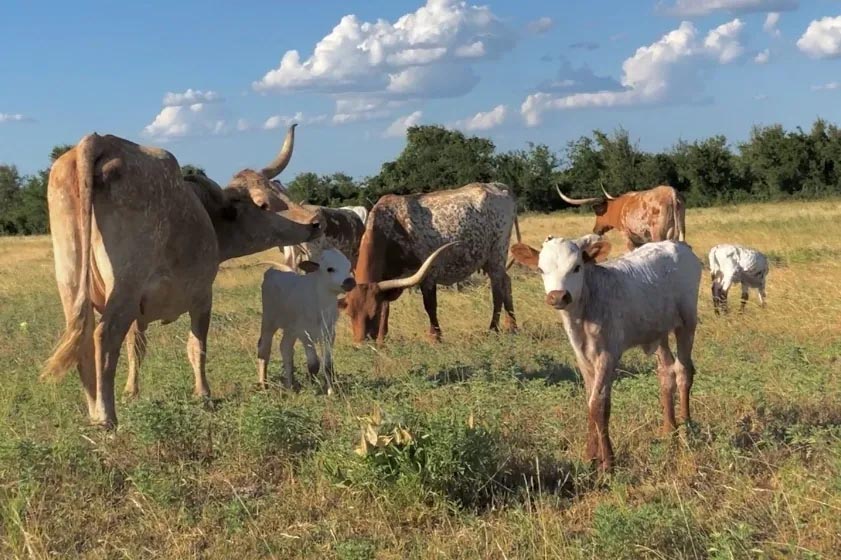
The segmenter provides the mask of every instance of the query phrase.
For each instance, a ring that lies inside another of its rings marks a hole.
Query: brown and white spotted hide
[[[286,246],[281,249],[284,255],[284,263],[295,270],[300,263],[308,260],[317,261],[323,251],[330,248],[337,249],[350,261],[352,267],[356,265],[361,240],[365,230],[364,223],[355,211],[310,205],[304,205],[304,208],[317,214],[323,231],[324,235],[316,240],[292,246]]]
[[[438,340],[441,332],[437,317],[436,285],[450,285],[464,281],[479,269],[490,277],[493,300],[493,310],[490,328],[497,331],[501,307],[506,307],[508,329],[516,329],[510,280],[506,271],[506,261],[512,229],[516,215],[516,200],[508,187],[501,183],[474,183],[455,189],[408,196],[387,195],[382,197],[369,213],[355,271],[357,287],[346,296],[343,305],[351,321],[354,340],[358,343],[368,337],[383,342],[388,330],[389,302],[400,296],[402,290],[381,290],[378,282],[402,277],[418,268],[431,253],[447,242],[458,242],[437,259],[420,285],[425,308],[430,320],[429,333],[433,339]]]

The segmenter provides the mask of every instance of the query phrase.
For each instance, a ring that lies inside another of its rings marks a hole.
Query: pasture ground
[[[635,350],[624,357],[614,393],[611,431],[617,454],[615,473],[600,477],[582,459],[586,415],[582,385],[557,317],[544,304],[540,278],[513,268],[514,300],[521,328],[519,335],[487,334],[491,300],[485,277],[459,291],[438,292],[444,342],[434,346],[425,341],[426,321],[419,293],[406,293],[393,308],[390,341],[384,348],[352,347],[346,320],[342,317],[336,351],[339,395],[325,399],[308,383],[300,394],[255,390],[261,259],[276,257],[275,251],[226,263],[217,279],[207,367],[215,398],[208,404],[192,400],[192,376],[185,354],[187,321],[153,327],[138,400],[118,402],[119,430],[112,436],[87,426],[81,387],[75,374],[56,384],[37,382],[38,371],[63,326],[48,237],[0,240],[0,558],[176,558],[839,558],[841,549],[841,200],[691,209],[687,217],[688,240],[702,260],[715,242],[741,242],[761,249],[772,258],[767,309],[758,308],[754,292],[747,313],[718,318],[712,314],[707,273],[703,277],[695,358],[698,371],[692,397],[694,421],[672,438],[659,437],[658,387],[652,359]],[[520,217],[524,239],[537,246],[547,234],[578,236],[592,228],[591,215],[556,214]],[[355,452],[364,427],[371,442],[364,457]],[[269,375],[278,380],[279,358],[276,345]],[[298,378],[305,383],[303,352],[298,347]],[[118,382],[125,381],[125,360],[121,360]],[[731,292],[731,307],[737,307],[739,288]],[[614,237],[614,256],[623,248]]]

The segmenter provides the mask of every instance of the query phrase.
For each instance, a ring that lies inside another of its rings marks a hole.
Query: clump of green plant
[[[369,540],[361,538],[355,538],[343,541],[336,544],[336,549],[337,557],[341,560],[372,560],[375,558],[376,546]]]
[[[441,496],[463,507],[473,508],[485,506],[498,494],[508,491],[498,483],[503,475],[508,456],[498,431],[477,424],[472,414],[463,419],[452,413],[424,414],[410,414],[400,417],[391,417],[377,410],[370,415],[361,417],[361,432],[358,445],[354,449],[356,457],[338,463],[332,462],[326,463],[332,475],[351,485],[370,484],[382,485],[390,483],[403,484],[415,482],[426,492]]]
[[[593,537],[590,546],[595,557],[617,559],[660,558],[665,556],[671,558],[691,558],[700,557],[706,549],[706,538],[700,527],[687,510],[660,502],[652,502],[635,507],[611,504],[601,504],[594,510],[593,527]]]
[[[133,433],[139,443],[154,447],[159,457],[196,459],[209,454],[212,448],[210,426],[205,422],[200,409],[195,402],[180,400],[141,400],[126,410],[124,424],[129,432]]]
[[[255,455],[283,454],[296,455],[308,453],[316,449],[322,439],[322,432],[320,424],[309,411],[299,408],[285,407],[261,395],[255,395],[244,407],[240,421],[240,433],[243,446]]]

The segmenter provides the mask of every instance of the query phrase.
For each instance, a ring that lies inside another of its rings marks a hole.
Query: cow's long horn
[[[583,199],[576,199],[570,198],[564,195],[558,186],[556,184],[556,189],[561,198],[568,204],[578,206],[597,203],[602,201],[602,197],[595,197]]]
[[[405,289],[413,287],[419,284],[424,278],[435,260],[441,252],[451,246],[460,243],[457,241],[444,244],[440,247],[427,258],[417,272],[410,277],[399,279],[384,280],[377,283],[378,288],[382,291],[397,289]]]
[[[602,181],[600,181],[600,185],[603,192],[605,196],[608,200],[615,200],[615,198],[610,195],[606,190]]]
[[[263,168],[261,172],[266,178],[271,179],[275,177],[283,171],[291,159],[294,145],[294,134],[297,123],[292,123],[289,128],[280,151],[275,159],[267,166]]]

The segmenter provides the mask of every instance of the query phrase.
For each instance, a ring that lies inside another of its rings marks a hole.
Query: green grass
[[[72,375],[58,385],[37,381],[38,370],[63,327],[48,238],[0,240],[0,558],[82,557],[87,558],[839,558],[841,547],[841,202],[823,201],[689,210],[688,239],[701,258],[718,242],[741,242],[760,248],[772,257],[767,306],[718,318],[712,314],[707,274],[703,278],[695,359],[698,370],[693,395],[694,422],[668,438],[658,436],[660,417],[653,360],[637,350],[625,355],[614,393],[611,431],[617,457],[615,473],[603,477],[582,461],[586,423],[583,388],[557,317],[544,305],[539,278],[515,268],[512,286],[521,329],[518,335],[487,334],[491,294],[481,275],[463,291],[441,290],[438,301],[445,342],[434,346],[426,341],[426,319],[418,293],[408,292],[393,306],[390,339],[384,348],[350,345],[348,323],[342,318],[335,352],[338,394],[328,399],[306,382],[301,393],[255,390],[261,261],[272,252],[226,263],[217,279],[207,370],[215,398],[208,404],[192,400],[192,374],[185,356],[187,320],[151,328],[139,399],[118,403],[120,427],[114,435],[87,426],[79,381]],[[588,232],[593,222],[589,215],[522,216],[523,239],[536,245],[548,234],[573,236]],[[279,381],[279,356],[274,352],[269,379]],[[299,380],[305,381],[303,352],[298,348]],[[125,361],[121,361],[118,382],[124,381]]]

